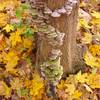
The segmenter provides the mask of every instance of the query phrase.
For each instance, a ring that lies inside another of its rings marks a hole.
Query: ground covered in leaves
[[[21,1],[19,0],[0,0],[0,100],[51,100],[51,98],[47,97],[45,89],[46,87],[46,81],[40,76],[36,70],[35,65],[36,48],[35,43],[35,34],[38,30],[38,29],[34,23],[32,23],[32,18],[35,14],[35,12],[31,10],[29,4],[19,2]],[[83,0],[85,1],[80,4],[79,14],[78,25],[78,31],[77,42],[81,45],[83,46],[83,56],[82,54],[85,64],[86,62],[86,68],[84,73],[80,71],[76,74],[72,75],[70,75],[65,79],[61,79],[61,80],[57,86],[57,96],[58,96],[60,100],[100,100],[100,12],[99,14],[100,9],[100,7],[99,9],[100,4],[99,0]]]

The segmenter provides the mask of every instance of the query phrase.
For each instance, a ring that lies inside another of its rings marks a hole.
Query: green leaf
[[[25,34],[26,37],[32,37],[33,35],[33,31],[29,28],[27,28],[24,34]]]
[[[26,11],[29,7],[29,4],[27,3],[23,3],[25,4],[21,4],[21,6],[17,8],[15,13],[17,18],[21,18],[22,17],[22,13],[23,13],[25,9]]]
[[[29,91],[28,89],[18,89],[17,92],[18,96],[21,97],[27,96]]]
[[[20,6],[19,8],[17,8],[15,13],[17,18],[21,18],[22,16],[23,10]]]
[[[29,57],[26,58],[27,63],[31,63],[31,58]]]

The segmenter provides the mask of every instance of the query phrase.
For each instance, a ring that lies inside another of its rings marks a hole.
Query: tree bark
[[[73,73],[77,70],[83,65],[81,52],[81,48],[78,46],[77,45],[76,40],[76,36],[77,22],[78,12],[79,4],[78,4],[76,5],[75,5],[70,15],[64,14],[63,14],[59,17],[58,18],[50,17],[50,21],[53,26],[62,32],[66,33],[65,34],[63,45],[61,47],[62,55],[61,60],[61,64],[63,67],[65,75],[67,73]],[[41,38],[40,36],[39,40],[39,44],[40,44],[38,48],[38,54],[37,52],[38,56],[37,54],[38,58],[37,56],[38,62],[40,62],[44,61],[49,58],[48,57],[48,56],[52,48],[47,42],[45,38]],[[46,0],[46,3],[48,7],[49,8],[53,10],[57,9],[63,6],[66,0]]]

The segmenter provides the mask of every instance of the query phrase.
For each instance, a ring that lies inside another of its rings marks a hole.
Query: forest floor
[[[36,13],[31,11],[30,9],[30,5],[27,3],[23,3],[22,4],[20,0],[0,0],[0,100],[51,100],[52,98],[51,99],[52,94],[49,94],[49,97],[47,96],[46,92],[49,92],[49,90],[46,91],[47,85],[47,81],[39,75],[35,67],[36,57],[36,50],[35,35],[38,31],[38,27],[33,23],[32,22],[32,18]],[[82,0],[84,1],[80,4],[78,22],[78,28],[77,26],[78,31],[77,42],[85,47],[83,51],[83,59],[86,65],[86,69],[85,70],[83,74],[80,70],[79,72],[75,74],[70,74],[67,78],[67,75],[65,79],[61,79],[56,87],[56,91],[57,95],[60,100],[100,100],[100,4],[99,0]]]

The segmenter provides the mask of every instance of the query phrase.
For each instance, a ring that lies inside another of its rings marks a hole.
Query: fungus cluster
[[[61,78],[61,77],[63,73],[63,69],[60,63],[61,55],[62,54],[59,47],[63,44],[63,40],[65,33],[62,33],[60,32],[52,26],[51,25],[45,26],[45,28],[43,28],[43,25],[42,27],[43,29],[40,29],[40,31],[42,30],[43,34],[41,36],[46,39],[47,43],[52,47],[51,51],[48,55],[48,59],[47,57],[46,61],[42,62],[40,66],[41,66],[41,72],[42,76],[46,78],[49,82],[55,85],[56,85]]]

